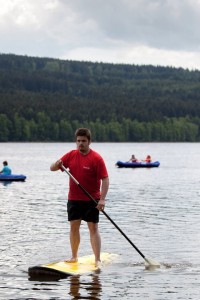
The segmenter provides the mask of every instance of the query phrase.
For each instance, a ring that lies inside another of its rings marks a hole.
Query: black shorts
[[[99,210],[96,208],[97,204],[92,200],[88,201],[78,200],[68,200],[67,207],[68,217],[68,221],[71,221],[81,219],[87,222],[99,223]]]

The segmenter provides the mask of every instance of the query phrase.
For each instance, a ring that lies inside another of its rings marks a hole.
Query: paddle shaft
[[[107,218],[118,230],[126,239],[135,249],[143,258],[145,261],[149,263],[149,261],[144,255],[136,246],[128,237],[120,228],[111,218],[104,210],[101,211]],[[88,192],[76,179],[63,165],[61,167],[70,177],[78,186],[89,198],[97,204],[98,204],[97,202]]]

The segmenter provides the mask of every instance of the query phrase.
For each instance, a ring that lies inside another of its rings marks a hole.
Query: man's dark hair
[[[3,163],[4,166],[7,166],[8,164],[7,160],[6,162],[5,160]]]
[[[81,128],[77,129],[75,133],[75,137],[77,138],[77,136],[86,136],[89,141],[91,141],[91,133],[89,129],[85,128]]]

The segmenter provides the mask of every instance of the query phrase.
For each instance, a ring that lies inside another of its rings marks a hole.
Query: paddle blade
[[[152,259],[149,259],[145,258],[145,268],[147,269],[151,269],[160,268],[161,264],[160,266],[160,263]]]

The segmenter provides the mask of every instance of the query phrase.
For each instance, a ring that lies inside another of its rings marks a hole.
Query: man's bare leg
[[[95,265],[98,266],[99,266],[101,261],[100,257],[101,247],[101,239],[98,227],[98,223],[87,222],[90,233],[90,238],[91,244],[95,258]]]
[[[77,262],[78,260],[78,250],[80,242],[80,229],[81,219],[77,220],[70,221],[70,240],[72,255],[71,259],[67,260],[64,261],[68,262],[72,262],[70,263]]]

